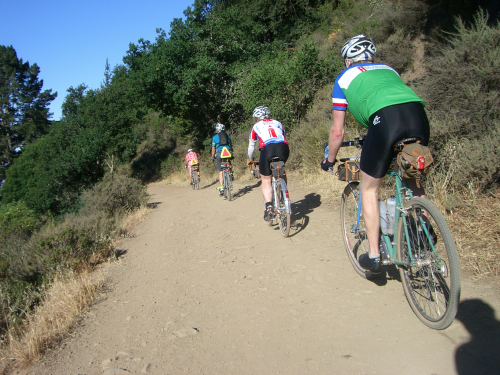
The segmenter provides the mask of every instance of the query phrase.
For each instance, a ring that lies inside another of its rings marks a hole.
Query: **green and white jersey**
[[[333,89],[332,96],[333,110],[349,110],[359,123],[368,129],[369,118],[377,111],[388,106],[413,102],[419,102],[424,105],[423,100],[418,97],[402,80],[397,72],[387,65],[376,63],[363,63],[350,66],[337,76]]]

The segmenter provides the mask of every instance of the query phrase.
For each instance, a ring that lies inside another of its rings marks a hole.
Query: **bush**
[[[101,211],[105,213],[108,218],[116,216],[120,216],[139,207],[146,202],[148,196],[144,186],[137,180],[129,177],[117,175],[113,176],[108,175],[103,181],[97,184],[90,190],[84,193],[82,197],[83,207],[80,211],[81,215],[88,216],[96,212]]]
[[[479,11],[475,18],[475,24],[468,27],[460,20],[456,22],[457,32],[449,37],[447,44],[439,44],[432,50],[427,63],[429,74],[420,82],[415,82],[415,89],[425,101],[431,122],[431,146],[437,160],[435,170],[442,187],[447,189],[452,193],[469,189],[470,183],[474,184],[477,191],[484,192],[498,184],[500,171],[500,139],[499,135],[500,123],[500,28],[499,24],[493,27],[487,26],[487,15]]]
[[[241,76],[236,86],[236,93],[237,101],[242,104],[244,112],[249,119],[254,108],[260,105],[266,105],[271,109],[272,117],[278,119],[289,129],[295,125],[304,116],[311,104],[315,94],[333,74],[332,71],[340,68],[341,60],[335,60],[337,64],[332,66],[319,57],[319,52],[313,44],[305,44],[296,50],[287,49],[276,54],[264,56],[250,71]]]
[[[19,202],[10,203],[0,206],[0,237],[2,237],[8,233],[13,232],[18,232],[20,231],[30,233],[39,226],[40,217],[22,201],[17,201]]]
[[[180,171],[182,166],[182,162],[179,158],[172,155],[169,155],[161,164],[161,174],[163,178],[167,177],[171,174],[175,172]]]

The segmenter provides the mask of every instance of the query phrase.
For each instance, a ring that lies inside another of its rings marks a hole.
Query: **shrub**
[[[95,212],[102,211],[109,217],[119,216],[140,207],[146,201],[148,196],[144,186],[137,180],[129,177],[117,175],[112,177],[108,175],[103,181],[97,184],[90,190],[84,193],[82,197],[84,207],[79,211],[83,216],[90,215]]]
[[[40,218],[35,211],[27,207],[27,205],[22,201],[17,201],[19,202],[10,203],[0,206],[0,237],[10,232],[16,232],[21,231],[30,233],[38,227]]]
[[[332,75],[331,71],[340,67],[341,61],[335,59],[336,65],[332,66],[319,57],[319,52],[313,44],[305,44],[296,50],[287,49],[278,53],[265,56],[248,72],[241,76],[236,86],[236,93],[237,101],[242,103],[244,113],[248,114],[249,119],[254,108],[260,105],[266,105],[272,110],[272,117],[278,119],[289,129],[295,125],[305,114],[310,106],[315,93],[324,85],[326,79]]]
[[[435,171],[440,176],[439,180],[447,184],[443,187],[452,192],[464,191],[472,183],[479,192],[484,192],[490,188],[498,185],[500,169],[498,162],[500,158],[500,24],[493,27],[487,26],[487,15],[480,11],[475,18],[475,24],[468,27],[458,18],[456,26],[457,32],[449,37],[447,44],[439,44],[432,50],[427,63],[429,74],[420,82],[415,82],[415,89],[426,102],[426,106],[431,122],[431,146],[437,160]]]
[[[403,30],[399,29],[393,34],[388,37],[386,41],[377,45],[378,53],[377,51],[376,59],[390,66],[400,73],[407,71],[413,65],[414,49],[410,35],[405,35]]]
[[[171,174],[177,171],[180,171],[182,166],[182,162],[179,158],[172,155],[169,155],[161,164],[161,174],[163,178],[167,177]]]

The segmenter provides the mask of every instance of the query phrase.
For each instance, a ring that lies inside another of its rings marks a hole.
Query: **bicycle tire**
[[[348,185],[345,188],[341,198],[341,207],[340,214],[342,233],[348,258],[357,274],[366,279],[372,279],[377,275],[369,271],[362,268],[359,264],[358,259],[361,254],[369,252],[369,245],[364,222],[362,216],[355,232],[350,231],[356,227],[358,212],[360,191],[359,190],[359,182],[353,182]]]
[[[290,230],[290,225],[291,217],[290,213],[286,213],[285,196],[285,192],[283,191],[283,187],[279,179],[277,182],[278,186],[276,194],[277,194],[276,201],[278,205],[277,209],[278,213],[278,223],[283,237],[288,237]]]
[[[224,194],[227,200],[230,201],[231,201],[231,184],[230,177],[229,173],[225,172],[224,173]]]
[[[192,189],[194,190],[196,189],[195,174],[197,173],[193,172],[192,171],[191,177],[191,181]]]
[[[409,207],[406,217],[408,238],[405,233],[403,219],[399,222],[397,230],[398,237],[397,246],[399,260],[405,261],[409,260],[409,241],[413,257],[418,262],[413,266],[400,266],[400,274],[405,295],[413,311],[424,324],[433,329],[442,330],[451,325],[457,313],[460,296],[460,270],[458,256],[451,231],[445,219],[439,210],[432,202],[425,198],[415,197],[409,201],[407,207]],[[431,242],[433,244],[436,252],[432,250]]]

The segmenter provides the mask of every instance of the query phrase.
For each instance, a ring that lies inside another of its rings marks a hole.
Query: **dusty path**
[[[110,280],[109,292],[86,315],[71,337],[26,373],[33,374],[319,374],[477,374],[499,369],[500,327],[499,321],[500,303],[497,287],[479,287],[468,281],[464,283],[459,317],[448,330],[442,331],[429,330],[415,317],[406,301],[400,281],[387,275],[374,282],[363,280],[355,274],[345,254],[339,231],[337,207],[322,205],[320,196],[291,187],[295,224],[290,238],[283,239],[278,230],[269,228],[263,220],[260,188],[255,180],[246,185],[235,184],[237,194],[233,201],[227,202],[217,196],[214,184],[193,192],[188,186],[151,185],[149,191],[157,207],[137,229],[135,237],[122,241],[120,263],[109,270]]]

